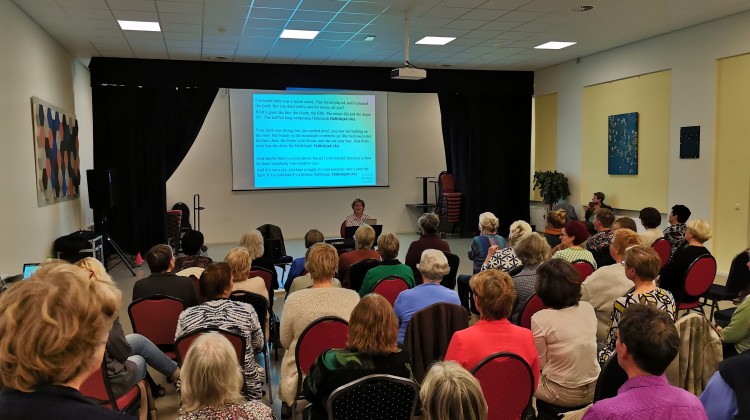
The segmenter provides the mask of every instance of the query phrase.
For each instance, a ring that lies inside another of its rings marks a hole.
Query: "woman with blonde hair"
[[[233,291],[238,290],[242,290],[258,294],[269,300],[269,295],[264,281],[259,275],[252,278],[248,278],[251,265],[251,261],[250,256],[246,248],[242,247],[236,247],[229,250],[224,260],[230,267],[233,285]]]
[[[147,371],[147,367],[150,366],[161,373],[166,377],[174,381],[180,378],[180,369],[175,361],[170,359],[155,345],[147,338],[139,334],[133,334],[125,335],[118,316],[115,320],[109,334],[104,355],[111,387],[116,397],[120,397],[128,391],[142,379],[147,379],[154,397],[164,396],[166,392],[163,386],[156,383]],[[87,257],[76,262],[76,266],[88,270],[92,279],[111,286],[116,287],[105,268],[99,260],[91,257]]]
[[[279,397],[282,401],[282,418],[291,413],[291,407],[294,403],[299,381],[303,379],[298,377],[295,359],[295,352],[297,341],[307,326],[321,317],[332,316],[339,317],[348,322],[352,311],[359,301],[359,296],[355,291],[333,286],[333,280],[338,264],[338,254],[335,248],[329,244],[319,243],[312,246],[308,251],[305,267],[310,274],[313,282],[311,288],[300,290],[291,294],[285,303],[283,315],[281,320],[280,339],[281,343],[286,350],[281,365],[281,372],[279,390]]]
[[[470,249],[467,256],[473,261],[473,274],[479,273],[491,246],[497,246],[500,248],[505,248],[506,242],[502,236],[497,235],[497,230],[499,225],[499,221],[493,213],[489,212],[485,212],[479,215],[479,225],[480,235],[473,238]]]
[[[272,275],[271,290],[269,290],[269,295],[279,287],[276,269],[272,261],[264,256],[265,250],[264,243],[264,239],[259,230],[254,230],[244,234],[241,238],[239,245],[247,250],[251,260],[251,267],[259,267],[268,270]],[[273,306],[273,300],[269,303]]]
[[[246,401],[240,393],[243,381],[243,376],[233,346],[225,337],[217,333],[208,333],[200,336],[192,344],[185,357],[181,387],[182,413],[180,420],[243,419],[270,420],[275,418],[272,409],[258,401]]]
[[[675,298],[684,303],[698,302],[699,296],[695,296],[683,295],[685,275],[692,262],[702,255],[711,255],[710,251],[704,246],[704,242],[710,239],[712,235],[712,231],[708,223],[702,219],[694,219],[687,222],[684,238],[686,242],[686,246],[675,251],[668,263],[661,269],[658,282],[660,288],[670,291]]]
[[[0,417],[11,419],[63,418],[72,419],[132,419],[132,417],[94,405],[78,391],[88,377],[99,369],[104,355],[108,334],[120,309],[121,293],[113,284],[97,281],[86,270],[65,262],[44,263],[30,279],[11,286],[0,297]]]
[[[458,420],[486,420],[488,415],[488,407],[478,380],[468,371],[456,363],[449,361],[445,362],[437,362],[432,365],[423,382],[420,391],[420,398],[422,405],[422,420],[441,420],[445,419]]]
[[[331,393],[339,387],[362,377],[372,374],[388,374],[413,379],[409,353],[401,350],[397,345],[398,323],[390,303],[383,297],[377,294],[368,294],[354,307],[349,320],[349,333],[346,349],[327,349],[317,358],[304,382],[305,397],[312,404],[306,408],[304,417],[314,419],[327,419],[326,402]]]
[[[513,249],[518,244],[527,237],[532,234],[531,226],[526,222],[522,220],[517,220],[510,225],[509,246],[505,248],[495,245],[491,247],[484,262],[481,267],[482,271],[489,269],[499,269],[507,272],[517,267],[521,266],[521,262],[517,257]]]

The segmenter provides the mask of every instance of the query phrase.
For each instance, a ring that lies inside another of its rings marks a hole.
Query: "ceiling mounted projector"
[[[413,66],[409,61],[409,35],[408,26],[409,18],[404,14],[404,29],[405,35],[404,39],[405,53],[404,67],[392,69],[391,72],[391,79],[414,80],[421,80],[427,78],[426,70]]]
[[[391,79],[417,80],[425,79],[427,77],[426,70],[412,67],[404,67],[402,68],[396,68],[391,70]]]

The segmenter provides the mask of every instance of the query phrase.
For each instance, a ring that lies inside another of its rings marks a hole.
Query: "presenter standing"
[[[345,227],[360,226],[366,224],[365,221],[370,219],[370,216],[364,213],[365,205],[364,200],[357,198],[352,202],[351,206],[353,210],[353,214],[347,216],[344,222]]]

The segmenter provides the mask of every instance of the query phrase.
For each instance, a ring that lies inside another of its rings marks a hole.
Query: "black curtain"
[[[457,190],[463,193],[461,218],[459,224],[462,233],[473,234],[477,232],[478,214],[489,210],[497,216],[500,222],[499,233],[507,237],[510,224],[517,219],[530,221],[529,202],[531,131],[531,94],[505,95],[493,94],[485,95],[438,93],[439,99],[447,168],[454,176]]]
[[[132,253],[147,251],[153,245],[166,242],[166,182],[183,160],[196,138],[218,91],[212,87],[190,88],[169,86],[157,87],[146,87],[99,84],[92,86],[94,141],[94,167],[99,170],[113,169],[115,208],[95,212],[95,217],[101,217],[105,212],[108,220],[106,227],[107,233],[126,251]]]

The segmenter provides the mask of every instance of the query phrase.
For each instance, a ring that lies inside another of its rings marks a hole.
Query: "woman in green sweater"
[[[744,298],[733,314],[729,323],[725,328],[717,327],[723,343],[724,359],[738,354],[750,349],[750,299],[746,296],[750,295],[750,287],[743,292]],[[750,262],[748,262],[748,267],[750,270]]]

